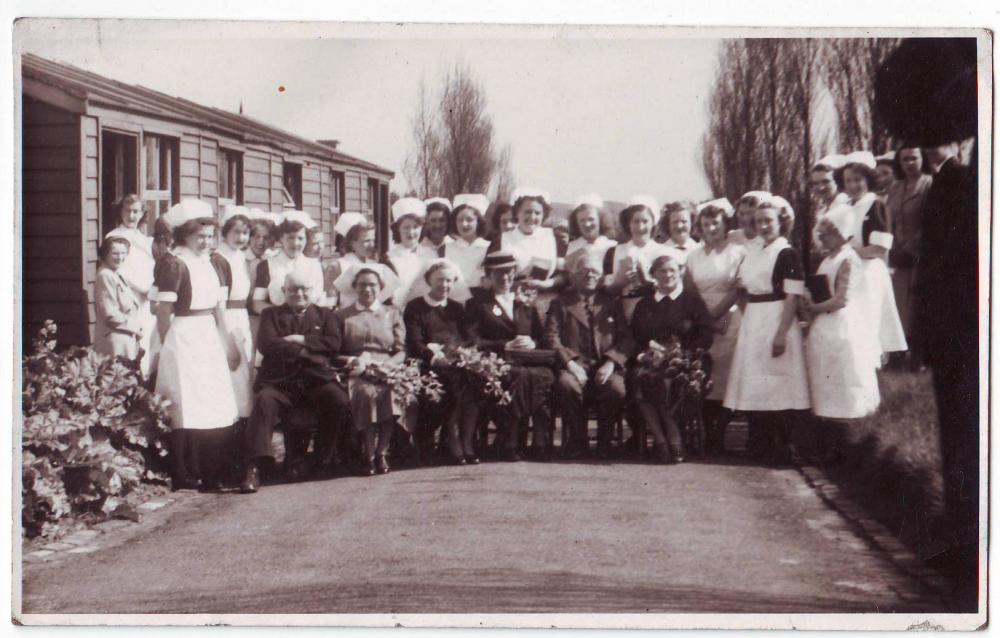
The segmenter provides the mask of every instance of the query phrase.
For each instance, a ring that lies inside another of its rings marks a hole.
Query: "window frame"
[[[235,205],[243,205],[245,200],[244,189],[244,166],[243,157],[244,153],[240,150],[220,146],[217,154],[218,160],[217,174],[218,178],[218,201],[220,207],[228,204]],[[225,172],[227,185],[232,187],[233,197],[229,197],[229,192],[223,193],[223,176]],[[224,172],[224,162],[232,172],[231,176],[228,170]]]

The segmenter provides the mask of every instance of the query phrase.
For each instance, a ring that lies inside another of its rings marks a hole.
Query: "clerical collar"
[[[678,283],[674,290],[669,293],[663,293],[658,290],[655,291],[654,295],[654,299],[657,303],[666,297],[668,297],[672,300],[677,300],[683,291],[683,283]]]
[[[448,298],[446,297],[439,301],[432,298],[428,293],[422,296],[424,300],[430,307],[447,307]]]

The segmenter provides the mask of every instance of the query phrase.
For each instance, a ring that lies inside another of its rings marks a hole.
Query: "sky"
[[[341,150],[397,172],[390,188],[399,193],[408,189],[401,167],[411,143],[410,128],[422,78],[431,92],[439,91],[445,71],[459,61],[467,65],[484,91],[498,146],[511,143],[515,183],[549,190],[554,201],[573,202],[580,194],[598,192],[607,200],[625,201],[633,194],[651,194],[662,202],[679,199],[703,200],[712,197],[700,166],[700,142],[707,118],[707,103],[714,77],[718,40],[696,39],[656,28],[609,29],[590,27],[492,27],[412,25],[339,25],[332,23],[267,23],[91,20],[18,22],[16,41],[23,50],[123,81],[235,112],[242,103],[245,114],[311,139],[339,139]]]

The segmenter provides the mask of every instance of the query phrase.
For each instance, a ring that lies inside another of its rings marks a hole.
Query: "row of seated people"
[[[487,256],[484,266],[491,287],[479,291],[464,305],[448,298],[457,274],[446,259],[431,263],[424,273],[429,292],[409,302],[403,312],[383,302],[394,292],[386,287],[386,272],[376,265],[357,267],[352,280],[355,301],[334,311],[311,305],[309,278],[291,271],[284,282],[285,303],[264,311],[256,345],[264,357],[256,379],[254,405],[240,444],[243,464],[241,491],[257,490],[261,462],[272,457],[271,440],[279,423],[293,431],[300,422],[316,422],[314,461],[344,460],[350,450],[357,454],[362,475],[390,472],[389,451],[401,428],[414,443],[419,458],[427,462],[439,427],[448,463],[477,464],[484,450],[488,421],[498,426],[492,447],[502,460],[520,461],[526,423],[531,422],[531,455],[545,460],[553,453],[554,406],[564,424],[563,454],[574,458],[588,451],[587,416],[592,409],[598,416],[598,456],[609,456],[613,428],[619,423],[627,393],[639,398],[640,413],[630,410],[630,426],[642,421],[652,432],[661,461],[683,461],[682,435],[675,418],[657,407],[660,388],[646,388],[647,401],[632,372],[634,358],[650,342],[678,339],[687,347],[707,350],[713,338],[712,320],[698,293],[682,288],[680,264],[668,256],[656,261],[650,271],[653,281],[646,296],[619,301],[598,289],[603,267],[597,259],[576,260],[570,275],[571,286],[551,302],[544,321],[536,308],[516,295],[517,262],[512,254],[500,250]],[[464,345],[495,353],[512,364],[506,385],[511,399],[502,405],[474,395],[460,379],[447,354]],[[406,406],[393,399],[393,388],[363,374],[367,367],[383,362],[398,363],[409,357],[417,359],[438,377],[445,389],[441,402]],[[303,472],[301,436],[292,447],[294,475]],[[301,418],[304,406],[314,411],[315,419]]]

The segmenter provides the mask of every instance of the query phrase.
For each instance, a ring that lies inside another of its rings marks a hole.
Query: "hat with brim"
[[[333,282],[340,295],[340,307],[347,307],[357,301],[357,295],[353,285],[356,278],[361,271],[368,270],[375,272],[380,276],[383,285],[378,295],[379,302],[385,302],[393,296],[400,284],[398,277],[392,269],[380,263],[375,262],[353,263]]]
[[[517,269],[518,263],[513,254],[504,250],[500,250],[487,254],[484,259],[483,266],[485,271],[506,269],[508,268]]]
[[[456,210],[463,206],[470,207],[476,210],[483,216],[489,207],[489,200],[484,194],[459,194],[454,197],[454,208]]]

